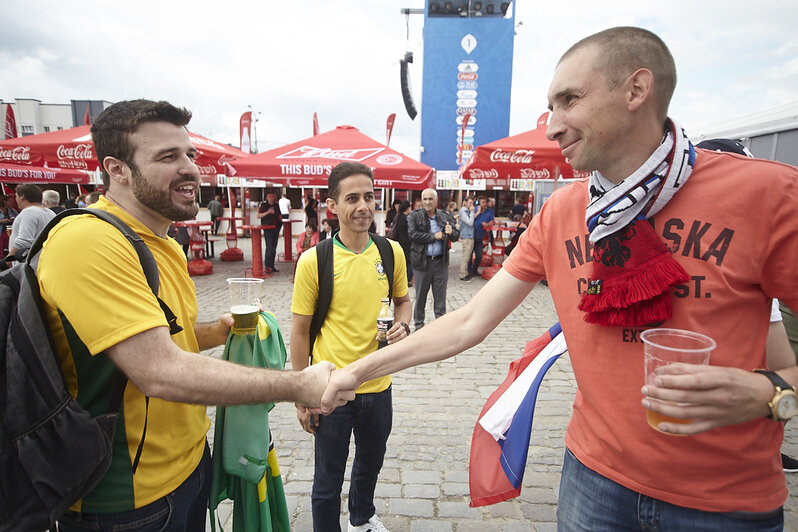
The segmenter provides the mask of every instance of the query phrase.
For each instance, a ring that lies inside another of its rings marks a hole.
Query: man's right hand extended
[[[355,390],[358,385],[354,376],[346,367],[333,372],[330,376],[329,382],[321,400],[321,411],[324,415],[330,413],[335,407],[340,406],[355,397]],[[346,401],[340,402],[342,397],[349,397]]]
[[[329,413],[336,407],[341,406],[354,399],[355,397],[354,389],[346,389],[339,387],[335,393],[331,394],[327,394],[325,389],[332,379],[330,374],[334,375],[335,365],[327,361],[323,361],[306,368],[301,372],[305,378],[300,380],[300,389],[296,403],[305,406],[315,409],[321,404],[323,394],[327,400],[328,408],[321,408],[321,413]]]

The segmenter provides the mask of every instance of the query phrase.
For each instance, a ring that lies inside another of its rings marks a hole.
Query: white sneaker
[[[375,514],[364,525],[355,526],[348,522],[348,532],[389,532],[380,520]]]

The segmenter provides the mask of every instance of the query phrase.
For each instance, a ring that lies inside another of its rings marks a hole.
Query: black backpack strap
[[[315,310],[312,319],[310,329],[309,360],[312,365],[312,353],[315,340],[323,325],[330,307],[333,289],[333,237],[320,241],[315,247],[317,256],[318,286],[318,295]]]
[[[371,237],[378,249],[381,257],[388,282],[388,296],[389,300],[392,300],[393,287],[394,283],[394,274],[395,260],[393,250],[393,248],[388,239],[377,234],[369,233]]]

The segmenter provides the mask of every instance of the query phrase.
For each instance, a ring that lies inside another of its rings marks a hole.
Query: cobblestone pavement
[[[565,430],[570,415],[575,383],[567,354],[554,364],[541,386],[527,468],[520,498],[488,507],[470,508],[468,504],[468,462],[471,437],[476,418],[490,393],[504,380],[510,362],[521,355],[525,342],[541,334],[557,320],[548,288],[539,284],[526,299],[482,344],[446,361],[407,370],[393,376],[394,420],[385,460],[376,491],[375,501],[378,515],[391,532],[487,532],[556,531],[556,508]],[[300,429],[293,405],[279,403],[269,415],[293,530],[303,532],[312,530],[310,495],[313,473],[313,437]],[[216,319],[227,307],[226,278],[242,276],[251,256],[250,239],[239,240],[246,262],[225,263],[213,258],[214,274],[195,278],[202,322]],[[285,341],[289,343],[292,263],[278,263],[279,272],[266,280],[262,306],[275,314],[283,330]],[[458,280],[459,244],[452,249],[446,308],[451,311],[463,305],[487,282],[479,278],[468,284]],[[798,504],[791,496],[785,507],[785,530],[798,532]],[[783,451],[798,457],[798,422],[787,426]],[[226,530],[232,530],[230,501],[223,503],[218,515]],[[346,531],[348,481],[344,481],[341,526]],[[798,492],[798,473],[787,476],[791,495]],[[428,322],[433,317],[431,293],[426,313]],[[352,445],[346,479],[351,469]],[[210,352],[220,357],[221,347]],[[212,419],[216,409],[208,408]],[[208,435],[212,443],[213,426]]]

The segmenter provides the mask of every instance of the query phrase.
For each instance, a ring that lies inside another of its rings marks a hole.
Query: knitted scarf
[[[646,219],[660,211],[689,178],[695,159],[695,151],[683,129],[668,118],[662,142],[646,162],[631,175],[616,185],[597,171],[592,173],[589,183],[590,202],[586,211],[586,221],[593,245],[593,273],[578,308],[586,312],[584,319],[588,322],[608,326],[639,326],[664,320],[672,316],[671,287],[689,281],[689,275],[671,256],[669,250],[654,232],[652,226]]]

